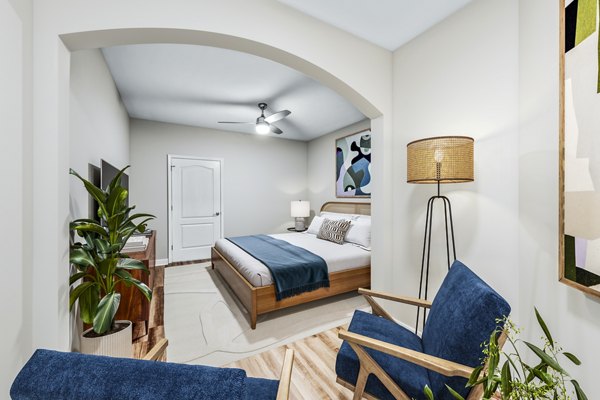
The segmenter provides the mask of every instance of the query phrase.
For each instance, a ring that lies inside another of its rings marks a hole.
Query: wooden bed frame
[[[360,288],[369,288],[371,280],[370,265],[329,274],[330,282],[330,287],[304,293],[277,301],[275,295],[275,288],[273,284],[262,287],[255,287],[230,263],[226,257],[213,247],[211,253],[212,268],[216,270],[226,282],[244,306],[250,315],[250,328],[255,329],[258,316],[273,311],[356,290]],[[328,202],[321,207],[321,211],[337,212],[341,213],[370,215],[371,203]]]

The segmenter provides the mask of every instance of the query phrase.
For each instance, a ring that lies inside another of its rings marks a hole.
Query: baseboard
[[[155,262],[155,266],[165,266],[169,264],[168,259],[164,258],[166,259],[156,259]]]

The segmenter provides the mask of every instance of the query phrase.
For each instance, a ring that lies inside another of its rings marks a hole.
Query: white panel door
[[[217,239],[221,237],[221,161],[172,157],[170,166],[171,174],[171,237],[171,262],[209,259],[211,255],[211,248]]]

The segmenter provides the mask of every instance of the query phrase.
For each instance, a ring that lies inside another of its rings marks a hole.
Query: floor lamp
[[[440,194],[440,184],[470,182],[474,180],[473,156],[474,152],[474,138],[459,136],[442,136],[413,141],[407,145],[407,182],[418,184],[437,184],[437,195],[430,197],[427,207],[420,277],[419,298],[427,300],[430,263],[432,226],[434,206],[437,199],[441,200],[444,210],[444,215],[447,261],[449,270],[451,263],[451,248],[452,250],[452,261],[456,259],[454,230],[450,200]],[[420,308],[418,308],[415,332],[417,332],[420,318]],[[426,309],[423,308],[423,329],[426,321]]]

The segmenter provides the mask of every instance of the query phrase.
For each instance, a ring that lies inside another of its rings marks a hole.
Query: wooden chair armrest
[[[168,345],[168,341],[166,338],[162,338],[142,359],[144,360],[148,360],[155,361],[162,357]]]
[[[373,349],[418,365],[446,376],[457,376],[469,378],[474,368],[426,354],[406,348],[344,330],[340,330],[338,334],[339,338],[355,344],[361,346]]]
[[[281,372],[279,386],[276,398],[276,400],[288,400],[289,396],[291,381],[292,370],[294,358],[294,350],[290,349],[287,349],[285,355]]]
[[[364,296],[369,296],[383,299],[402,303],[426,308],[430,308],[432,303],[431,301],[411,297],[403,296],[399,296],[386,293],[382,292],[374,291],[369,289],[359,288],[358,293]]]

